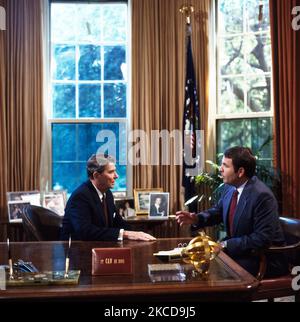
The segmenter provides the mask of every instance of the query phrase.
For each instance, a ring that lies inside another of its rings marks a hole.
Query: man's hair
[[[250,148],[237,146],[227,149],[224,153],[224,157],[232,159],[232,161],[235,172],[237,172],[239,168],[243,167],[245,171],[245,175],[249,178],[253,177],[255,173],[256,167],[256,159],[252,152]]]
[[[102,173],[105,169],[107,164],[111,163],[115,163],[115,162],[114,158],[106,154],[94,154],[88,159],[86,168],[87,170],[87,174],[89,178],[92,178],[94,172]]]

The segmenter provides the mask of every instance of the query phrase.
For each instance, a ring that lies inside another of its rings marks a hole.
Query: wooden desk
[[[10,287],[6,290],[0,292],[0,299],[13,300],[35,299],[44,300],[85,300],[114,301],[135,303],[141,301],[169,301],[173,302],[200,301],[246,301],[251,299],[251,295],[258,285],[258,281],[239,266],[222,252],[211,264],[210,274],[204,279],[200,277],[193,277],[184,282],[164,282],[152,283],[148,274],[148,263],[161,263],[152,255],[155,251],[172,249],[177,246],[178,242],[186,242],[191,239],[159,239],[153,242],[144,242],[128,241],[123,243],[99,242],[73,242],[70,254],[70,269],[81,269],[81,274],[79,284],[74,286],[47,286],[25,287]],[[32,262],[39,270],[64,270],[66,242],[29,242],[27,243],[11,243],[11,249],[13,260],[21,259]],[[95,247],[124,247],[132,247],[133,255],[133,274],[129,276],[91,276],[91,249]],[[7,258],[7,249],[5,243],[0,243],[0,264],[6,264]]]
[[[175,217],[170,216],[169,218],[163,219],[149,219],[147,215],[139,215],[134,217],[126,219],[126,220],[131,226],[133,230],[138,231],[143,231],[148,233],[158,238],[167,238],[186,237],[190,237],[191,234],[189,226],[179,227],[176,221]],[[25,237],[22,223],[20,222],[14,223],[4,222],[0,224],[4,226],[4,236],[3,240],[6,240],[6,238],[10,238],[10,240],[15,242],[26,241]]]
[[[154,218],[150,218],[146,215],[139,215],[134,217],[125,219],[131,226],[133,230],[139,231],[143,231],[148,233],[158,238],[168,238],[185,237],[189,237],[190,231],[187,231],[179,227],[178,223],[176,221],[175,216],[170,216],[167,218],[160,218],[156,219]]]
[[[5,240],[8,238],[12,241],[25,241],[25,237],[24,235],[22,222],[17,222],[11,223],[7,222],[4,222],[0,223],[3,228],[2,227],[3,233],[3,240]]]

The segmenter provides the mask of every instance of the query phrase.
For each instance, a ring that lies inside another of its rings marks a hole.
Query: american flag
[[[191,165],[189,161],[193,158],[196,162],[200,162],[200,155],[197,156],[199,149],[197,149],[198,139],[196,134],[200,129],[200,115],[196,84],[193,60],[191,42],[191,28],[190,24],[187,24],[187,35],[186,64],[185,98],[184,106],[183,123],[183,173],[182,184],[185,189],[185,201],[195,195],[195,191],[194,178],[191,174],[191,170],[195,169],[196,164]]]

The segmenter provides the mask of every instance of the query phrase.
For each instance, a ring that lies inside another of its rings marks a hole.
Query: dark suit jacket
[[[110,222],[109,227],[105,227],[105,217],[103,208],[99,197],[96,190],[90,180],[88,180],[80,186],[73,192],[66,205],[65,214],[63,221],[62,234],[61,233],[62,240],[67,240],[71,234],[73,240],[80,240],[91,241],[95,240],[108,241],[113,241],[118,239],[120,229],[123,228],[128,231],[131,227],[123,220],[121,216],[117,213],[112,193],[108,190],[106,193],[106,201],[108,210],[109,222]]]
[[[224,190],[220,199],[214,207],[198,214],[199,223],[195,228],[200,228],[215,225],[223,222],[228,235],[226,253],[252,274],[256,275],[258,271],[259,260],[257,256],[253,256],[253,252],[272,246],[280,246],[285,244],[283,233],[279,221],[276,199],[270,189],[256,177],[252,177],[247,183],[239,199],[236,210],[233,223],[233,234],[231,237],[228,232],[228,217],[231,199],[235,188],[226,184]],[[284,257],[277,255],[268,258],[267,275],[274,276],[285,274],[287,271],[287,263]]]
[[[155,205],[151,205],[150,210],[150,215],[153,216],[167,216],[166,211],[165,212],[163,208],[161,205],[157,211],[157,207],[156,209]],[[164,211],[164,215],[162,215],[162,211]]]

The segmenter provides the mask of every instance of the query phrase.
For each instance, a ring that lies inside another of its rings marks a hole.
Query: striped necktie
[[[233,225],[234,217],[236,209],[238,198],[238,193],[240,193],[236,190],[235,190],[232,196],[230,207],[229,214],[229,229],[231,237],[232,237],[233,233]]]

